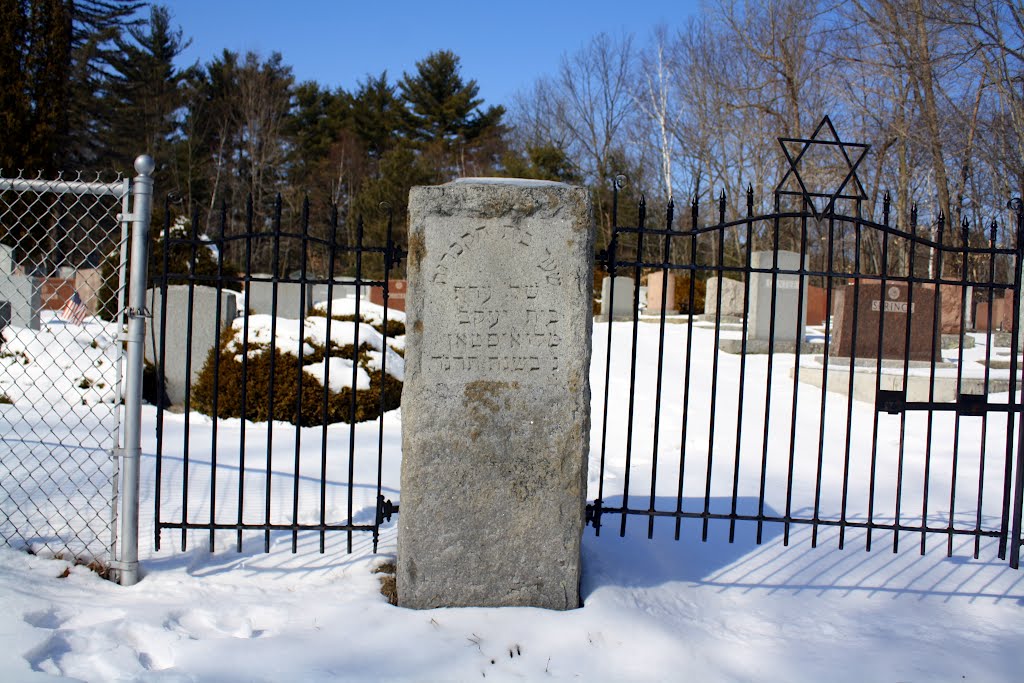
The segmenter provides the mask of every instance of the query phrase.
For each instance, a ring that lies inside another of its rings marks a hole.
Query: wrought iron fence
[[[639,286],[629,292],[628,319],[600,330],[606,347],[598,492],[587,513],[598,533],[612,521],[623,536],[630,518],[643,518],[649,537],[664,520],[677,540],[690,519],[704,541],[719,526],[733,542],[739,524],[754,524],[756,543],[776,534],[788,545],[794,526],[809,527],[811,545],[827,530],[842,548],[855,533],[869,551],[883,536],[895,552],[911,538],[924,554],[930,538],[943,540],[947,554],[966,552],[978,557],[983,540],[996,542],[998,556],[1019,566],[1024,475],[1020,445],[1020,294],[1024,215],[1020,201],[1012,204],[1006,243],[997,242],[997,220],[989,226],[987,243],[972,242],[966,222],[951,231],[940,215],[933,230],[918,226],[916,210],[908,227],[893,224],[887,197],[878,223],[868,218],[852,161],[840,191],[811,192],[799,176],[799,154],[789,155],[796,190],[776,189],[774,212],[756,216],[751,190],[740,218],[726,221],[726,197],[716,201],[716,216],[705,223],[695,200],[681,222],[669,204],[662,227],[649,227],[643,201],[633,226],[616,223],[613,241],[603,256],[609,275],[629,275],[637,286],[645,276],[661,288],[653,316],[642,316]],[[613,386],[612,366],[629,364],[629,386]],[[678,297],[687,313],[673,316],[669,279],[684,289]],[[710,282],[705,316],[695,314],[698,290]],[[657,324],[657,343],[639,331]],[[617,279],[612,276],[608,294],[614,307]],[[817,320],[807,320],[812,302],[819,308]],[[655,358],[653,372],[643,372],[649,358]],[[625,430],[609,429],[623,419]]]
[[[149,297],[154,314],[151,353],[158,372],[155,544],[159,550],[164,531],[177,531],[182,549],[205,535],[211,550],[220,534],[232,540],[239,553],[249,538],[269,552],[274,541],[287,539],[295,553],[302,531],[316,534],[321,554],[340,531],[351,553],[354,533],[370,533],[375,550],[381,524],[398,510],[387,497],[381,474],[385,456],[397,452],[398,429],[385,430],[385,413],[397,406],[401,389],[401,346],[396,340],[405,330],[390,307],[390,276],[405,254],[394,242],[389,209],[384,244],[366,244],[360,219],[354,245],[340,242],[338,212],[332,210],[326,225],[311,225],[308,199],[297,216],[287,217],[278,197],[269,226],[256,226],[251,204],[237,215],[222,206],[214,225],[203,225],[199,214],[181,216],[169,202],[163,234],[157,242],[156,275]],[[370,289],[380,294],[379,306],[365,300]],[[192,484],[192,472],[203,471],[203,487]],[[289,252],[299,267],[289,272],[285,257]]]

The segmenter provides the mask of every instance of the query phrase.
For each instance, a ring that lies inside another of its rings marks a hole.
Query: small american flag
[[[58,318],[64,321],[77,325],[82,325],[88,311],[76,290],[68,301],[67,301],[58,314]]]

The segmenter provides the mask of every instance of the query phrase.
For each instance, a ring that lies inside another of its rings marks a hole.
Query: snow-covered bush
[[[251,315],[248,319],[248,341],[244,344],[245,319],[236,319],[226,331],[219,349],[211,349],[192,392],[192,406],[200,412],[224,418],[241,416],[250,421],[283,420],[306,427],[351,420],[353,378],[355,386],[355,422],[371,420],[399,406],[404,375],[404,360],[390,346],[383,335],[366,322],[331,320],[328,338],[328,321],[326,317],[311,316],[302,321],[277,318],[276,328],[270,315]],[[327,386],[326,415],[324,396],[326,382]],[[356,333],[360,345],[355,350]],[[275,341],[271,353],[271,334]]]

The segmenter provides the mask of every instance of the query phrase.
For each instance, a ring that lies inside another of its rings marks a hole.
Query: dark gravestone
[[[830,346],[830,354],[842,357],[877,358],[879,354],[879,337],[881,333],[881,357],[885,359],[931,361],[933,351],[938,359],[941,348],[937,338],[939,333],[935,325],[935,289],[928,286],[914,285],[912,303],[908,283],[887,281],[884,287],[880,280],[863,280],[857,285],[849,285],[844,289],[836,307],[835,336]],[[908,322],[910,326],[909,345],[907,338]],[[856,306],[856,322],[854,318],[854,306]]]

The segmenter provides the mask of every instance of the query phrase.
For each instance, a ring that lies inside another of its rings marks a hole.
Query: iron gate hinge
[[[378,498],[376,523],[379,527],[385,521],[391,521],[392,515],[399,513],[399,506],[392,503],[389,499],[385,499],[383,495],[379,495]]]
[[[591,525],[596,529],[600,528],[600,521],[602,513],[602,502],[600,499],[596,499],[593,504],[587,504],[585,508],[585,525]]]

